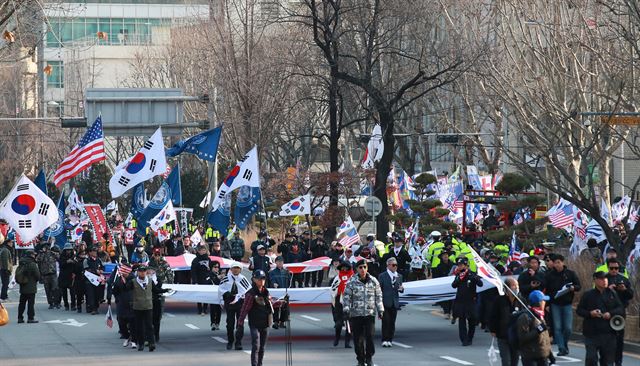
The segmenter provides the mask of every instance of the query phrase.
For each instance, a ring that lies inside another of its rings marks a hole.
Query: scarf
[[[347,271],[343,270],[339,271],[338,277],[340,282],[339,283],[337,294],[339,296],[341,296],[344,292],[347,283],[349,279],[353,276],[354,272],[354,271],[350,269],[350,270]]]

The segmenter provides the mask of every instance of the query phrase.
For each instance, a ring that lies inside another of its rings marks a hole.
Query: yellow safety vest
[[[133,217],[131,220],[131,226],[132,228],[136,228],[137,226],[137,222]]]
[[[438,256],[443,250],[445,246],[446,245],[442,242],[435,242],[430,245],[428,251],[428,258],[426,258],[430,261],[431,265],[431,268],[435,268],[439,265],[440,261],[440,259]]]

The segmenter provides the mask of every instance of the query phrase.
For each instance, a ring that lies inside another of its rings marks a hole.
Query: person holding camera
[[[549,333],[544,320],[545,304],[550,298],[538,290],[534,290],[529,295],[529,312],[523,312],[516,318],[516,323],[518,346],[523,366],[545,366],[549,365],[549,356],[551,353],[551,345]]]
[[[471,345],[474,336],[478,318],[476,309],[477,291],[477,287],[482,287],[483,283],[480,277],[469,269],[469,263],[467,257],[462,257],[457,260],[456,276],[451,286],[456,289],[456,295],[453,308],[453,317],[459,319],[459,337],[463,346],[467,346]]]
[[[614,365],[614,361],[616,348],[616,331],[611,327],[610,322],[611,318],[617,315],[624,316],[624,307],[615,290],[610,289],[606,272],[598,271],[593,274],[594,284],[594,288],[584,293],[580,301],[576,310],[577,315],[584,318],[583,327],[583,334],[585,338],[585,345],[586,351],[585,366],[594,366],[598,365],[598,353],[602,361],[601,365],[610,366]]]
[[[607,280],[609,285],[609,289],[615,291],[623,305],[623,317],[626,317],[626,309],[634,295],[630,282],[623,272],[624,268],[616,258],[610,258],[608,261],[608,269]],[[624,345],[624,327],[623,329],[616,331],[616,340],[615,363],[617,365],[622,365]]]

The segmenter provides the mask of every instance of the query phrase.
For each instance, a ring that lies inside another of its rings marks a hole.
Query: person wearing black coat
[[[432,277],[435,278],[450,276],[449,275],[454,265],[454,264],[449,258],[451,253],[447,251],[443,251],[437,256],[440,258],[440,262],[436,268],[432,269]],[[446,300],[438,303],[442,308],[445,315],[448,320],[451,316],[451,309],[453,304],[453,300]]]
[[[205,285],[210,284],[209,275],[211,263],[211,260],[207,251],[207,248],[203,245],[199,245],[197,248],[197,255],[193,260],[191,264],[191,280],[192,284]],[[203,303],[197,303],[198,312],[202,317],[207,313],[207,309],[208,305]]]
[[[453,308],[453,316],[459,319],[459,337],[463,346],[468,346],[472,344],[474,334],[477,321],[476,307],[477,291],[477,287],[482,287],[483,283],[480,277],[468,269],[468,260],[465,256],[457,259],[457,273],[451,287],[456,288],[456,295]]]
[[[610,319],[617,315],[624,316],[624,307],[615,291],[608,288],[607,273],[599,271],[593,274],[595,288],[584,293],[576,309],[576,314],[584,319],[582,332],[585,338],[585,345],[586,351],[585,366],[598,366],[598,352],[603,360],[602,364],[609,366],[614,364],[616,345],[616,332],[610,327]]]
[[[317,232],[315,239],[311,240],[310,247],[309,249],[311,253],[311,259],[314,259],[326,256],[329,249],[327,244],[324,239],[321,232]],[[310,273],[310,281],[311,287],[321,287],[324,277],[324,269],[319,271],[315,271]],[[307,279],[305,277],[305,287],[309,287]]]
[[[527,257],[528,268],[524,271],[518,276],[518,282],[521,294],[524,298],[528,298],[529,294],[534,290],[544,290],[544,285],[545,279],[544,274],[540,270],[540,262],[538,258],[534,256]]]
[[[157,277],[156,272],[156,268],[150,267],[147,270],[147,275],[150,279],[152,284],[152,304],[153,308],[152,313],[152,321],[154,332],[154,338],[156,343],[159,342],[160,326],[163,312],[164,304],[164,299],[163,294],[170,291],[170,289],[163,289],[161,279]]]
[[[388,249],[390,250],[381,258],[381,263],[386,267],[387,260],[392,257],[396,258],[398,266],[398,272],[404,277],[402,278],[407,278],[409,266],[412,260],[406,249],[404,249],[404,240],[400,237],[396,237],[394,240],[394,246]]]
[[[82,305],[85,301],[86,294],[85,289],[84,276],[84,272],[83,263],[87,256],[86,252],[81,248],[76,257],[73,272],[73,278],[74,276],[73,286],[75,291],[76,301],[75,307],[78,313],[82,313]]]
[[[564,256],[557,254],[550,254],[550,257],[553,261],[553,268],[548,270],[545,277],[545,286],[547,293],[551,300],[551,313],[553,321],[553,337],[559,349],[558,356],[564,356],[569,353],[568,344],[569,337],[572,333],[573,323],[573,313],[572,304],[575,293],[581,290],[580,281],[576,274],[564,266]],[[559,297],[558,293],[563,290]]]
[[[616,258],[612,258],[607,261],[608,271],[607,278],[609,289],[615,291],[623,305],[623,317],[626,317],[626,308],[629,304],[630,300],[634,298],[634,293],[632,289],[630,281],[623,274],[624,268]],[[624,338],[625,330],[624,328],[616,332],[616,338],[615,365],[622,365],[623,354],[624,350]]]
[[[131,291],[127,288],[126,284],[128,280],[133,278],[133,274],[129,274],[128,278],[124,279],[119,275],[112,275],[108,281],[107,286],[107,302],[110,306],[112,295],[115,299],[116,307],[116,318],[119,328],[120,338],[124,340],[123,347],[131,346],[133,349],[136,345],[135,338],[136,333],[135,328],[134,313],[132,307],[132,302]]]
[[[308,259],[305,252],[304,252],[299,248],[299,244],[297,242],[293,242],[291,247],[284,259],[285,259],[285,263],[297,263],[302,262]],[[304,280],[304,274],[300,273],[293,275],[293,280],[291,288],[295,288],[297,283],[297,288],[302,288]]]
[[[65,310],[76,310],[76,294],[74,286],[74,272],[77,262],[75,258],[75,255],[72,244],[68,243],[64,247],[59,260],[59,266],[58,285],[62,299],[63,299]],[[69,303],[69,296],[71,301],[71,306]]]
[[[210,314],[211,330],[213,331],[218,330],[221,318],[222,308],[220,304],[210,304]],[[221,279],[223,276],[220,272],[220,263],[217,261],[211,261],[211,265],[209,275],[209,283],[217,286],[221,283]]]
[[[518,294],[519,290],[518,282],[513,278],[507,278],[504,283],[511,291],[505,288],[505,295],[497,298],[490,308],[490,314],[488,322],[489,329],[493,337],[497,339],[502,366],[517,366],[519,359],[519,352],[517,347],[512,347],[509,342],[508,335],[509,322],[513,313],[524,307],[513,294]]]

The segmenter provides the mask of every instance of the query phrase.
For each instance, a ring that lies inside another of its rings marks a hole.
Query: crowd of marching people
[[[20,287],[18,322],[26,323],[37,323],[34,308],[37,283],[43,284],[49,308],[98,314],[101,304],[114,302],[118,329],[124,347],[153,351],[159,341],[165,289],[162,284],[180,283],[218,286],[219,304],[197,304],[197,313],[202,316],[209,314],[212,332],[221,328],[223,309],[226,315],[227,349],[241,350],[244,333],[244,320],[248,319],[252,343],[252,365],[261,365],[269,329],[285,329],[289,318],[287,298],[275,300],[269,296],[269,288],[331,287],[332,311],[335,329],[333,346],[338,346],[344,334],[344,348],[354,348],[359,366],[373,364],[376,315],[382,323],[382,348],[393,347],[396,319],[401,308],[400,297],[406,282],[452,276],[451,286],[456,292],[455,299],[438,302],[443,314],[453,324],[457,323],[461,346],[472,346],[477,326],[494,337],[503,365],[548,365],[556,363],[556,357],[570,355],[569,340],[572,333],[574,315],[584,318],[583,332],[585,339],[587,365],[623,365],[624,329],[613,329],[609,323],[614,316],[623,317],[634,292],[626,271],[614,248],[609,245],[602,262],[593,274],[593,283],[582,284],[575,272],[568,268],[564,256],[556,252],[553,243],[543,243],[515,258],[509,245],[482,240],[470,240],[459,234],[432,232],[425,238],[390,232],[385,243],[371,234],[361,243],[345,247],[340,241],[327,241],[324,232],[287,232],[279,244],[263,231],[249,246],[239,237],[228,238],[210,228],[194,226],[202,235],[202,242],[193,244],[190,237],[176,233],[161,242],[152,233],[125,244],[117,234],[113,244],[107,234],[95,242],[90,228],[85,226],[81,242],[66,244],[61,250],[51,241],[42,241],[32,250],[16,252],[15,238],[9,237],[0,243],[0,300],[7,300],[13,266],[18,265],[14,280]],[[331,266],[323,271],[292,274],[284,265],[322,257],[331,257]],[[496,288],[480,291],[484,284],[474,252],[498,275],[506,276],[504,290]],[[173,271],[164,257],[194,254],[190,271]],[[212,256],[233,260],[226,270]],[[245,277],[241,263],[248,255],[249,278]],[[552,343],[558,348],[552,353]]]

